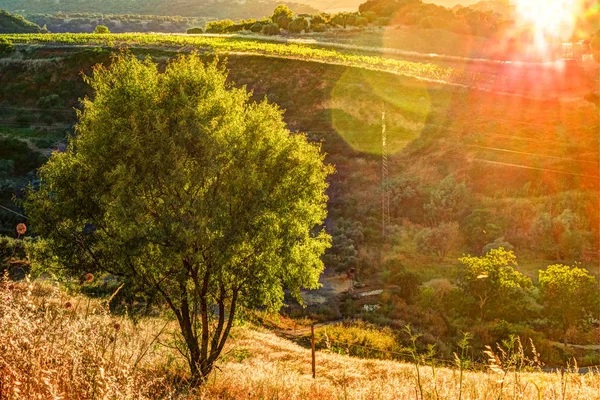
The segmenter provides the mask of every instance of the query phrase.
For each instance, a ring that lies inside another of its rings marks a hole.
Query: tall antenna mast
[[[390,200],[388,184],[388,164],[387,141],[385,110],[382,114],[382,176],[381,180],[382,200],[382,232],[384,243],[387,243],[389,230],[390,218]]]

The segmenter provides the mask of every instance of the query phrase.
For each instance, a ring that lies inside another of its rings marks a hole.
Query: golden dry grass
[[[240,361],[228,360],[201,391],[206,398],[240,399],[421,399],[416,379],[416,370],[414,365],[382,360],[366,360],[325,352],[317,352],[317,380],[312,380],[310,351],[276,336],[270,332],[245,329],[238,329],[232,345],[247,358]],[[563,376],[559,373],[532,373],[506,374],[503,384],[499,382],[504,376],[496,372],[465,372],[462,385],[462,399],[570,399],[600,399],[600,375],[596,373],[583,375],[567,373]],[[420,373],[423,384],[423,399],[459,399],[459,371],[446,368],[437,369],[435,380],[430,367],[421,367]],[[515,386],[515,378],[519,379]]]
[[[172,349],[157,344],[168,341],[176,326],[161,319],[146,319],[135,325],[128,319],[110,315],[104,303],[80,297],[70,297],[53,285],[24,283],[17,284],[2,281],[0,285],[0,399],[263,399],[458,399],[462,391],[462,399],[547,399],[551,400],[600,399],[600,376],[597,372],[584,375],[572,373],[529,373],[465,372],[460,389],[460,371],[444,368],[437,369],[435,379],[431,367],[420,367],[423,398],[417,385],[415,365],[391,361],[367,360],[321,351],[317,353],[317,379],[312,380],[310,351],[261,328],[237,327],[217,368],[199,391],[187,390],[185,383],[185,365]],[[161,329],[163,334],[155,340]]]

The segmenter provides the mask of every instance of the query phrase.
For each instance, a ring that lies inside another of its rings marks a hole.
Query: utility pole
[[[382,114],[382,173],[381,182],[382,204],[382,235],[384,244],[388,242],[388,238],[390,219],[390,200],[388,184],[388,173],[389,175],[388,164],[387,139],[385,110]]]

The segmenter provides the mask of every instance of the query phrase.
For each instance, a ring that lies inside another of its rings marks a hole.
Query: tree
[[[96,26],[94,33],[97,34],[109,34],[110,32],[108,27],[103,25],[100,25]]]
[[[276,7],[273,13],[271,18],[273,23],[284,29],[287,29],[289,25],[293,18],[293,12],[287,6],[282,4]]]
[[[456,245],[460,236],[458,223],[454,222],[450,223],[441,223],[438,227],[430,228],[425,228],[417,234],[416,239],[417,248],[420,252],[427,253],[431,253],[437,255],[440,261],[443,261],[447,255]]]
[[[570,209],[566,208],[560,215],[553,217],[549,212],[543,212],[537,215],[531,225],[529,234],[535,249],[554,259],[561,260],[567,258],[575,258],[581,256],[590,244],[591,238],[589,231],[582,222],[582,219]]]
[[[464,216],[465,211],[469,209],[469,204],[471,197],[470,191],[466,186],[464,182],[456,183],[454,175],[448,175],[436,186],[430,191],[430,200],[424,207],[429,220],[434,224],[456,220],[462,220]]]
[[[269,23],[269,24],[264,25],[262,29],[262,33],[268,35],[278,35],[281,31],[281,29],[278,24],[273,23]]]
[[[597,279],[585,269],[576,266],[570,267],[565,265],[557,264],[548,266],[546,270],[540,270],[538,279],[540,288],[541,301],[545,311],[545,315],[562,329],[564,333],[564,342],[566,346],[566,333],[568,329],[575,326],[588,316],[599,317],[600,293]]]
[[[519,314],[516,310],[523,310],[525,305],[527,290],[533,286],[531,280],[516,270],[517,264],[516,257],[512,251],[507,251],[502,248],[490,250],[485,256],[479,257],[466,256],[459,259],[462,265],[458,285],[465,295],[471,297],[475,300],[481,320],[496,317],[507,319],[513,319],[518,318]]]
[[[303,31],[307,31],[309,27],[309,24],[307,20],[303,17],[298,17],[296,18],[290,22],[288,28],[290,32],[296,33],[300,33]]]
[[[291,134],[283,122],[281,110],[266,102],[250,103],[250,93],[226,83],[226,75],[215,62],[205,67],[199,55],[182,56],[170,62],[162,74],[151,60],[141,61],[132,56],[120,55],[115,57],[110,68],[96,67],[93,76],[85,79],[95,91],[94,100],[85,99],[74,136],[65,152],[55,153],[40,170],[39,189],[30,188],[25,207],[36,232],[45,237],[70,273],[107,272],[135,282],[137,292],[158,292],[176,316],[182,334],[193,383],[199,384],[207,377],[223,348],[239,308],[260,306],[276,310],[281,305],[286,287],[300,302],[300,288],[318,288],[318,278],[324,268],[320,258],[331,242],[321,225],[326,215],[325,179],[332,169],[323,163],[324,156],[317,145],[310,144],[304,135]]]
[[[358,267],[358,249],[364,240],[363,227],[361,223],[357,221],[353,221],[349,219],[340,218],[335,222],[335,226],[332,232],[332,246],[323,257],[325,265],[339,272],[348,271],[349,269]]]

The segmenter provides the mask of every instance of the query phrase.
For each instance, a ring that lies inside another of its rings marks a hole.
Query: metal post
[[[316,377],[316,368],[315,349],[315,345],[314,328],[314,324],[315,323],[311,324],[311,337],[312,367],[312,374],[314,380]]]

